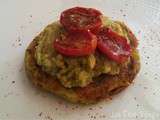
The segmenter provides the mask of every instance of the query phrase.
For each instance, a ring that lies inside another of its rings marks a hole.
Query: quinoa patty
[[[128,65],[124,67],[122,67],[119,74],[117,75],[102,75],[94,79],[96,79],[96,80],[88,85],[84,87],[65,88],[57,79],[43,71],[40,66],[36,63],[35,57],[34,57],[37,44],[38,44],[38,40],[35,38],[30,44],[27,49],[25,55],[25,66],[26,72],[29,78],[34,84],[35,85],[42,88],[63,98],[71,102],[78,103],[84,103],[86,104],[95,103],[105,98],[109,98],[113,95],[120,92],[122,90],[131,84],[134,79],[140,68],[140,63],[139,56],[136,49],[133,49],[130,59],[130,61]]]

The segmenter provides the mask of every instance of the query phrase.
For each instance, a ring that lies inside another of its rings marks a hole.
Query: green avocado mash
[[[46,27],[43,31],[37,38],[39,42],[36,48],[35,57],[37,63],[44,71],[58,79],[61,83],[64,86],[69,88],[78,86],[81,87],[85,86],[93,81],[93,77],[94,78],[102,74],[109,74],[114,75],[119,73],[120,69],[120,65],[110,60],[105,56],[97,51],[95,53],[88,56],[82,57],[67,57],[60,54],[55,51],[53,47],[53,40],[54,40],[58,37],[59,37],[60,33],[64,31],[62,27],[59,22],[54,22]],[[109,20],[108,18],[103,18],[103,25],[106,26],[111,27],[113,30],[126,37],[129,42],[128,34],[127,36],[127,32],[123,27],[122,23],[118,22]]]

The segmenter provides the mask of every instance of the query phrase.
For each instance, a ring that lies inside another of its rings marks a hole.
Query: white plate
[[[0,0],[0,120],[39,120],[43,119],[52,120],[136,120],[160,120],[160,45],[160,0]],[[104,14],[118,20],[124,21],[134,32],[140,41],[139,42],[139,48],[141,56],[141,70],[133,84],[120,94],[115,96],[112,101],[104,101],[97,104],[96,105],[86,106],[73,105],[58,98],[49,93],[36,89],[28,80],[25,74],[23,65],[24,53],[27,46],[32,40],[45,26],[53,21],[57,20],[61,11],[72,6],[84,6],[97,8],[104,12]]]

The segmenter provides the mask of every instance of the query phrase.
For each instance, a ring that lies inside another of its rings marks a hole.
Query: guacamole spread
[[[42,70],[55,77],[56,79],[60,81],[62,85],[69,88],[74,87],[81,87],[85,86],[93,81],[94,78],[103,74],[110,74],[112,75],[119,74],[121,65],[113,61],[109,60],[106,56],[102,54],[97,51],[95,53],[88,56],[78,57],[70,57],[64,56],[55,51],[55,50],[53,46],[53,41],[60,36],[61,32],[64,32],[64,30],[62,26],[61,26],[59,22],[54,22],[46,27],[43,31],[37,38],[38,40],[38,44],[36,48],[35,57],[36,60],[38,65],[41,66]],[[107,18],[102,18],[103,20],[103,25],[106,26],[111,27],[114,31],[123,36],[127,38],[128,42],[130,42],[130,39],[127,32],[127,29],[123,28],[123,23],[115,21],[113,21]]]

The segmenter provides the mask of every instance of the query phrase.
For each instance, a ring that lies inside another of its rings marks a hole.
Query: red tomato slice
[[[56,39],[54,42],[54,48],[60,53],[67,56],[85,56],[90,54],[94,52],[97,46],[97,37],[89,31],[81,31],[80,33],[76,32],[77,33],[72,33],[62,34],[60,38]]]
[[[121,63],[125,62],[130,55],[131,53],[131,48],[129,44],[127,42],[126,38],[123,37],[119,35],[115,32],[114,32],[109,28],[101,28],[97,35],[98,43],[97,42],[98,48],[99,50],[108,57],[113,60],[117,62],[117,63]]]
[[[95,9],[91,8],[75,7],[74,8],[68,9],[62,12],[60,17],[60,21],[63,26],[70,31],[89,30],[93,31],[99,28],[102,24],[102,22],[100,16],[102,15],[101,12]]]

